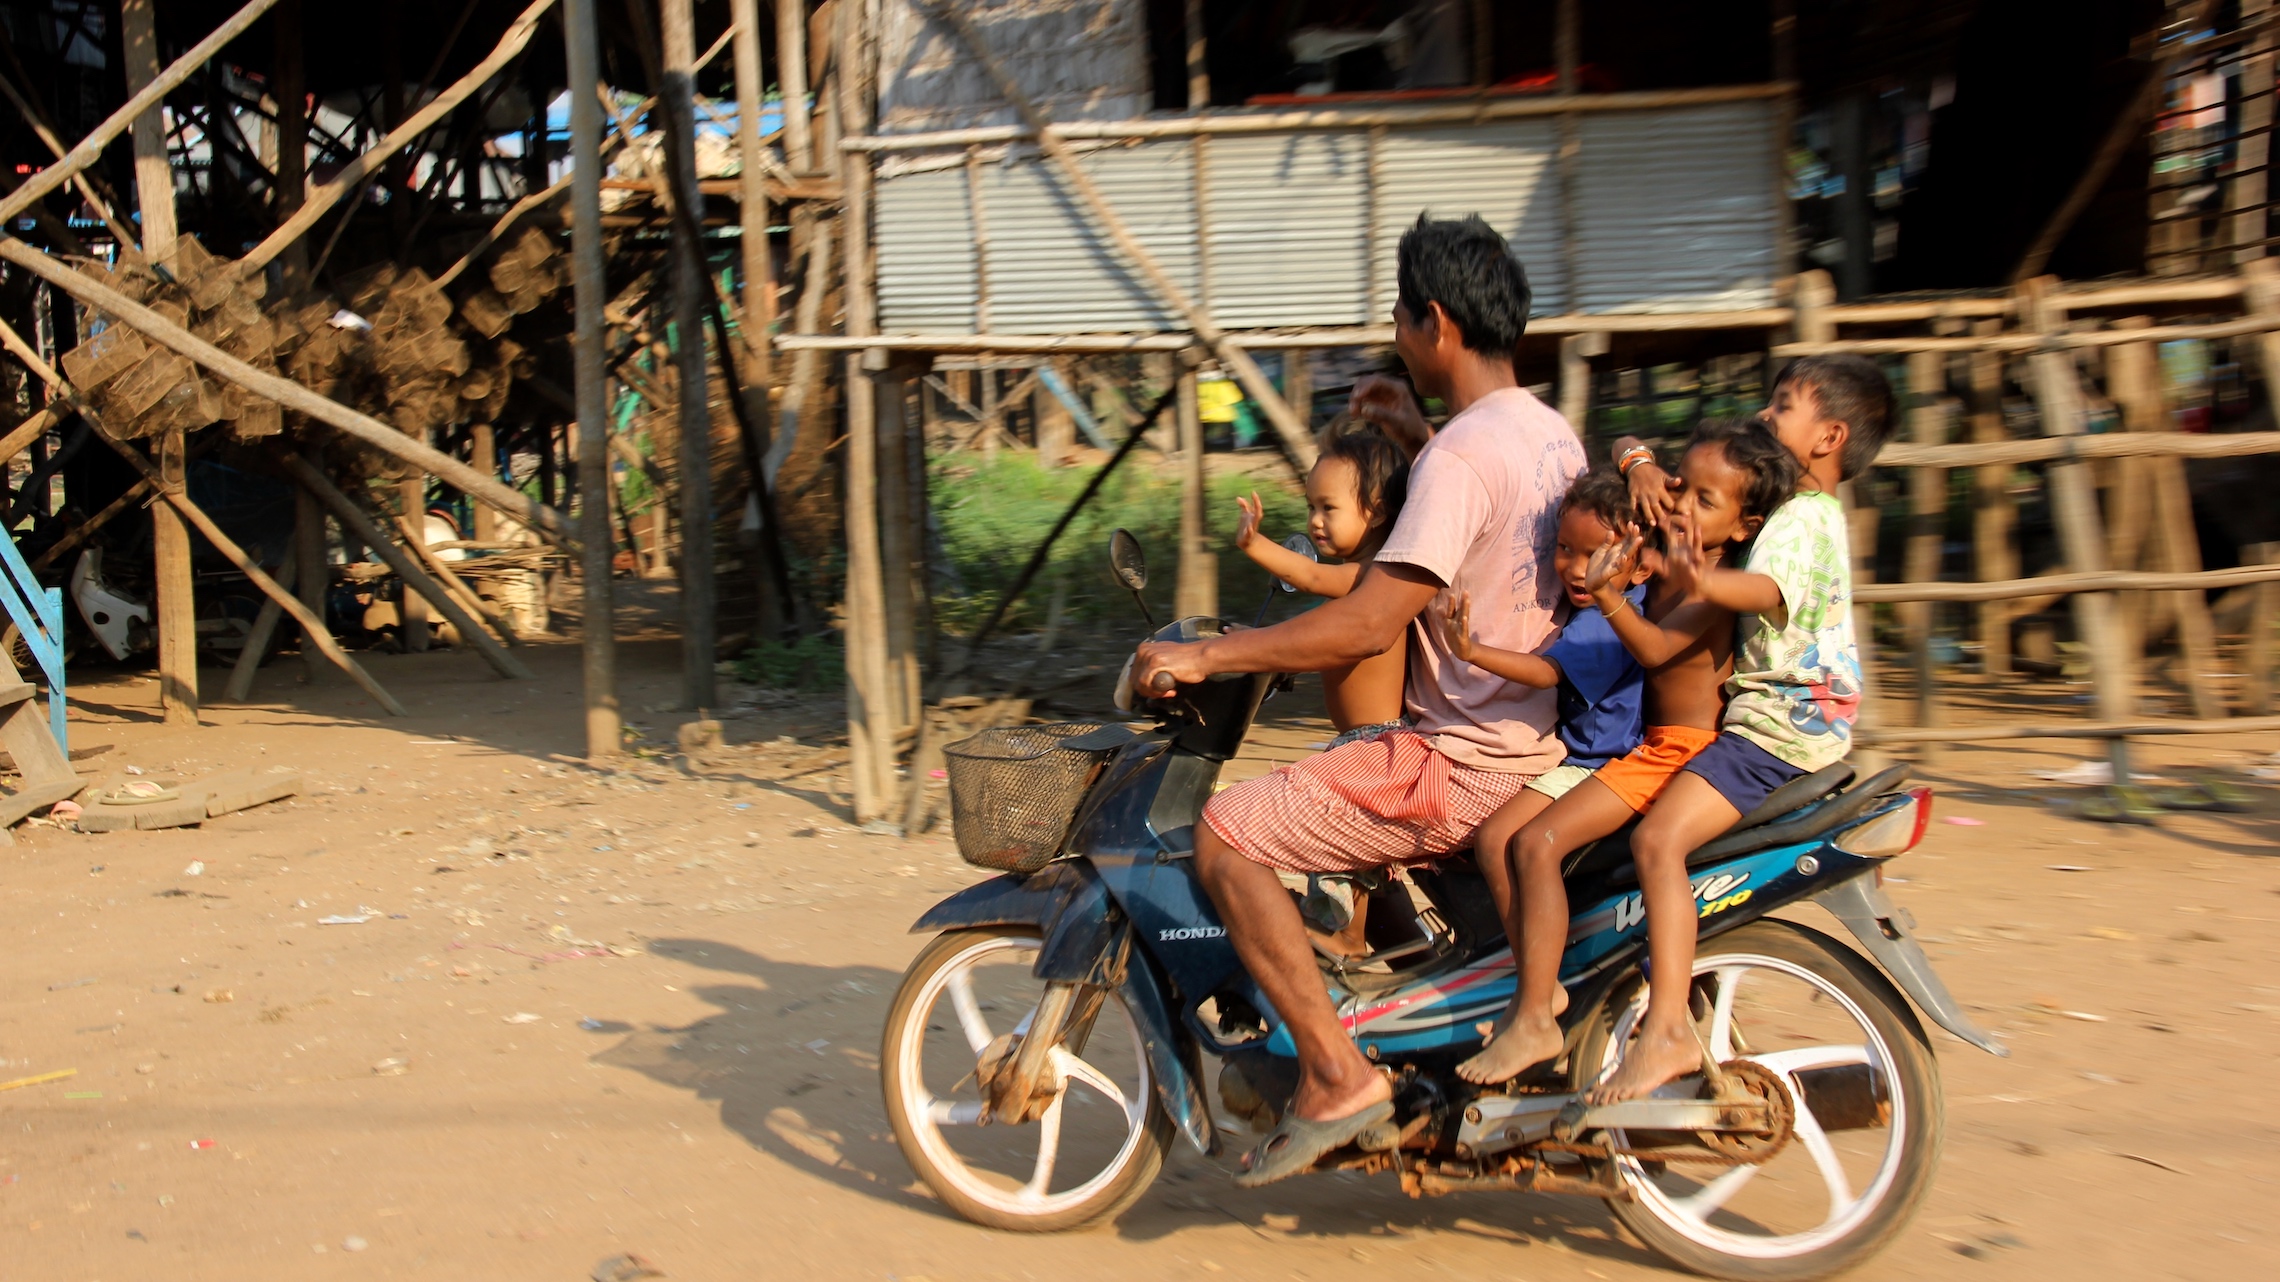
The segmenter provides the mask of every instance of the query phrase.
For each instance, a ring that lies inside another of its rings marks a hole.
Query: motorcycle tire
[[[974,1223],[1005,1231],[1037,1233],[1067,1231],[1111,1220],[1132,1205],[1153,1183],[1173,1138],[1173,1124],[1158,1099],[1143,1061],[1139,1073],[1144,1112],[1126,1103],[1127,1136],[1111,1163],[1074,1191],[1029,1200],[1035,1211],[1023,1205],[1019,1194],[991,1182],[985,1173],[964,1164],[934,1121],[921,1117],[933,1099],[923,1078],[922,1051],[929,1031],[957,1038],[959,1020],[938,1018],[934,1005],[952,1001],[941,978],[987,953],[1036,948],[1037,931],[1014,927],[990,927],[944,933],[927,946],[910,965],[890,1007],[883,1036],[880,1062],[887,1114],[895,1140],[915,1173],[947,1207]],[[1093,1026],[1106,1022],[1111,1010],[1130,1018],[1116,992],[1108,991]],[[1039,1129],[1033,1124],[1011,1127],[998,1124],[992,1130],[1016,1133]],[[935,1085],[955,1090],[946,1080]]]
[[[1887,1152],[1859,1198],[1840,1211],[1834,1184],[1827,1191],[1831,1218],[1799,1235],[1751,1237],[1736,1228],[1751,1223],[1716,1204],[1701,1216],[1690,1215],[1654,1182],[1665,1175],[1656,1165],[1618,1157],[1614,1175],[1633,1195],[1610,1203],[1612,1214],[1650,1249],[1680,1267],[1702,1275],[1742,1282],[1807,1282],[1851,1269],[1881,1251],[1904,1229],[1929,1192],[1944,1137],[1943,1099],[1934,1054],[1922,1025],[1892,982],[1860,955],[1824,934],[1786,921],[1765,918],[1704,943],[1695,965],[1696,977],[1761,968],[1803,981],[1817,1002],[1831,1002],[1874,1031],[1863,1046],[1882,1050],[1884,1089],[1901,1149]],[[1575,1049],[1576,1078],[1587,1081],[1611,1061],[1610,1041],[1629,1030],[1626,1015],[1643,983],[1634,978],[1618,986],[1594,1017]],[[1807,1154],[1795,1160],[1838,1162],[1833,1146],[1815,1121],[1820,1149],[1805,1142],[1801,1127],[1788,1142]],[[1726,1057],[1748,1061],[1750,1051]]]

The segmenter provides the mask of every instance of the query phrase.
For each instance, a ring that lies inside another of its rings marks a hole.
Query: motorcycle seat
[[[1810,839],[1862,813],[1906,777],[1905,767],[1891,767],[1850,791],[1840,792],[1855,777],[1854,767],[1841,762],[1785,784],[1723,834],[1699,848],[1687,859],[1690,869],[1769,847]],[[1630,874],[1632,855],[1630,841],[1637,819],[1619,831],[1571,855],[1563,869],[1563,877],[1573,879],[1605,872],[1619,872],[1618,880]]]

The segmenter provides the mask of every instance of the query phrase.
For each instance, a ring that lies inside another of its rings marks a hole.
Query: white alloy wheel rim
[[[898,1064],[903,1110],[919,1146],[942,1176],[973,1202],[1010,1215],[1044,1217],[1072,1208],[1097,1194],[1126,1167],[1146,1137],[1148,1108],[1153,1086],[1142,1040],[1128,1010],[1111,993],[1103,1005],[1122,1019],[1134,1051],[1137,1084],[1130,1098],[1109,1076],[1060,1045],[1050,1051],[1049,1069],[1059,1090],[1036,1124],[1039,1140],[1038,1157],[1027,1185],[1010,1190],[988,1180],[951,1147],[943,1133],[944,1126],[971,1126],[980,1122],[981,1102],[935,1097],[924,1082],[922,1051],[935,1006],[947,992],[955,1012],[958,1029],[976,1057],[995,1038],[970,984],[974,966],[1000,952],[1036,952],[1035,940],[999,936],[961,952],[931,975],[911,1007],[910,1023],[899,1043]],[[1104,1169],[1079,1186],[1058,1194],[1048,1193],[1057,1163],[1062,1115],[1072,1079],[1121,1109],[1127,1123],[1124,1142]],[[1010,1031],[1025,1031],[1034,1008]]]
[[[1856,1229],[1879,1205],[1897,1177],[1904,1151],[1911,1104],[1885,1041],[1855,1001],[1828,980],[1795,963],[1761,954],[1729,953],[1698,959],[1694,975],[1718,977],[1707,1046],[1720,1063],[1735,1059],[1732,1037],[1732,1006],[1744,975],[1753,970],[1768,970],[1804,982],[1851,1018],[1864,1037],[1862,1044],[1813,1046],[1741,1056],[1778,1074],[1796,1106],[1793,1140],[1807,1150],[1829,1196],[1829,1214],[1819,1226],[1793,1234],[1745,1234],[1714,1226],[1709,1219],[1755,1178],[1761,1166],[1737,1165],[1682,1198],[1662,1189],[1636,1158],[1618,1157],[1618,1171],[1637,1198],[1662,1222],[1693,1243],[1739,1259],[1788,1259],[1822,1249]],[[1866,1063],[1887,1082],[1891,1109],[1885,1153],[1867,1188],[1854,1195],[1839,1155],[1811,1111],[1796,1074],[1804,1070]],[[1615,1066],[1644,1008],[1644,991],[1619,1017],[1603,1055],[1600,1078]],[[1616,1147],[1628,1144],[1623,1131],[1608,1132]]]

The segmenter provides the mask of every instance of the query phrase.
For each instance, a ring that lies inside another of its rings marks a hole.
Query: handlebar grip
[[[1169,672],[1159,671],[1151,678],[1150,689],[1152,693],[1160,695],[1170,693],[1177,686],[1177,681]]]

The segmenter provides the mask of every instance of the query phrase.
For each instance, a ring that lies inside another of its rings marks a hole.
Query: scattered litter
[[[401,1057],[387,1057],[373,1064],[372,1070],[375,1075],[384,1076],[400,1076],[407,1073],[410,1066],[408,1061]]]
[[[343,308],[336,310],[326,323],[336,329],[361,333],[370,333],[374,329],[371,321],[347,309]]]
[[[410,741],[410,746],[449,746],[455,744],[455,740],[443,739],[445,740],[420,740]]]
[[[194,1139],[189,1142],[189,1147],[193,1150],[209,1150],[214,1148],[218,1145],[214,1139]]]
[[[636,1282],[640,1279],[661,1278],[667,1276],[647,1259],[637,1254],[630,1253],[606,1258],[596,1265],[590,1273],[591,1282]]]
[[[2117,1151],[2113,1154],[2118,1157],[2148,1165],[2180,1175],[2187,1175],[2188,1173],[2168,1163],[2146,1156],[2134,1153]]]
[[[223,988],[206,990],[203,1000],[208,1003],[228,1003],[234,1001],[234,992],[229,989]]]
[[[368,1244],[366,1240],[358,1236],[349,1236],[343,1240],[342,1249],[351,1253],[360,1252],[366,1249]]]
[[[97,982],[97,977],[84,977],[79,979],[54,983],[48,986],[49,991],[59,991],[86,986]]]
[[[68,1100],[85,1099],[103,1099],[103,1091],[82,1091],[80,1092],[66,1092],[64,1098]]]
[[[96,794],[95,800],[104,805],[122,807],[150,804],[177,799],[180,795],[180,789],[146,779],[137,779],[107,788]]]
[[[317,919],[316,925],[329,925],[361,924],[372,919],[376,915],[369,912],[361,912],[357,914],[351,915],[345,914],[328,916]]]
[[[2116,1085],[2125,1084],[2122,1079],[2105,1074],[2089,1071],[2082,1071],[2081,1076],[2095,1083],[2107,1085]]]
[[[819,1055],[830,1045],[828,1039],[819,1038],[804,1044],[804,1048]]]
[[[138,766],[132,765],[128,765],[124,767],[124,772],[129,775],[138,776],[145,774],[144,769]]]
[[[2084,872],[2096,870],[2089,866],[2066,864],[2056,864],[2047,866],[2049,870],[2065,872]]]
[[[523,1012],[519,1012],[503,1017],[503,1022],[516,1025],[532,1024],[540,1021],[543,1017],[535,1013]]]
[[[2118,928],[2102,926],[2093,928],[2088,932],[2092,937],[2123,942],[2135,941],[2136,936],[2130,932]]]
[[[50,809],[48,817],[59,823],[68,823],[76,820],[84,813],[78,801],[66,800],[55,803]]]
[[[203,861],[193,861],[184,868],[184,875],[193,877],[202,875],[205,869]]]
[[[947,774],[946,769],[933,769],[928,772],[930,779],[941,780],[947,778]]]
[[[579,1022],[579,1027],[584,1030],[591,1031],[597,1031],[606,1027],[603,1021],[590,1017],[584,1017]]]
[[[68,1079],[76,1074],[76,1068],[61,1070],[0,1082],[0,1091],[6,1091]]]
[[[2058,1013],[2067,1018],[2084,1022],[2108,1022],[2108,1018],[2102,1015],[2076,1010],[2063,1010]]]
[[[1950,815],[1942,818],[1942,822],[1949,825],[1970,827],[1985,826],[1986,821],[1975,817]]]

